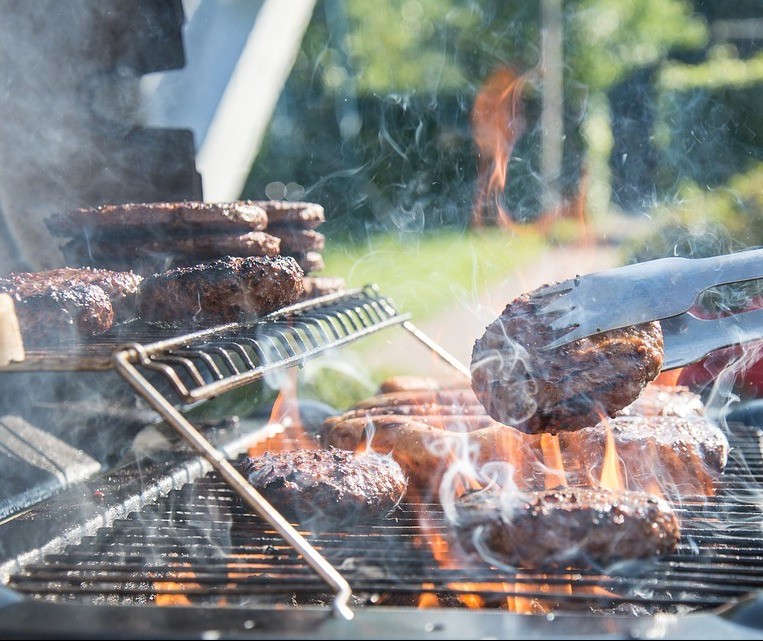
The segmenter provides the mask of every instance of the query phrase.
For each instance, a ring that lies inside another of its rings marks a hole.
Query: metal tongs
[[[665,341],[664,370],[680,367],[697,361],[717,349],[763,338],[763,308],[711,319],[701,319],[689,313],[702,291],[710,287],[754,280],[763,278],[763,249],[753,249],[715,257],[694,259],[674,257],[644,262],[576,277],[541,289],[532,296],[549,301],[540,311],[555,317],[549,326],[562,334],[557,339],[546,345],[544,349],[554,349],[579,339],[607,331],[650,321],[660,321]]]

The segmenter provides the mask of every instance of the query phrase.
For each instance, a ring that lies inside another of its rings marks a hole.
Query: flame
[[[502,203],[502,195],[506,185],[510,158],[514,147],[526,128],[522,99],[526,78],[507,67],[499,67],[491,73],[477,93],[471,116],[473,138],[478,151],[478,189],[473,216],[473,224],[480,227],[487,217],[486,208],[494,201],[496,206],[495,215],[497,224],[508,228],[513,227],[511,216]]]
[[[297,372],[290,370],[286,373],[287,379],[281,387],[273,406],[268,424],[261,434],[249,448],[248,455],[254,457],[259,456],[266,452],[281,452],[294,449],[317,449],[317,443],[304,430],[299,412],[299,405],[297,395]]]
[[[568,485],[558,437],[550,434],[543,434],[540,441],[544,459],[546,466],[546,473],[544,479],[546,489],[552,489],[561,485],[565,486]]]
[[[182,571],[171,572],[171,577],[179,580],[177,581],[154,581],[153,586],[156,593],[155,600],[155,604],[162,607],[171,606],[189,606],[193,604],[187,595],[181,593],[196,588],[200,588],[199,584],[192,581],[197,577],[193,571]]]
[[[606,444],[605,448],[600,481],[600,487],[616,491],[624,490],[625,484],[623,478],[621,466],[615,443],[614,435],[609,425],[606,425]]]

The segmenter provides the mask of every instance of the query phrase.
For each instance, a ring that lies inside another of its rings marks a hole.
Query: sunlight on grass
[[[376,282],[383,294],[391,297],[402,311],[411,313],[414,321],[419,322],[431,317],[454,300],[464,296],[470,297],[506,277],[508,273],[540,254],[544,244],[541,236],[531,229],[510,232],[496,227],[481,230],[462,232],[440,231],[411,240],[401,240],[387,236],[372,237],[364,244],[327,247],[324,256],[326,267],[322,275],[343,276],[351,288]]]

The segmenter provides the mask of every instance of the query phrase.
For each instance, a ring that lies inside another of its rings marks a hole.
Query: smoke
[[[180,195],[193,196],[196,182],[193,143],[184,132],[142,130],[139,126],[139,76],[150,68],[178,62],[179,27],[165,22],[170,9],[144,3],[73,0],[69,2],[9,0],[0,4],[0,171],[0,206],[8,231],[9,251],[4,253],[0,267],[3,271],[44,269],[63,265],[58,241],[49,234],[43,222],[48,215],[82,206],[135,201],[171,200]]]

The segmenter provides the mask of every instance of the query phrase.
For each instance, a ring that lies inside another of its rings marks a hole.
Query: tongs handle
[[[763,278],[763,249],[751,249],[712,257],[692,259],[690,264],[685,265],[690,268],[686,273],[686,277],[690,280],[692,288],[698,293],[710,287],[738,282],[748,281]]]
[[[664,342],[663,370],[675,369],[698,361],[712,352],[722,348],[763,339],[763,309],[756,309],[714,319],[701,319],[687,313],[661,320]]]

